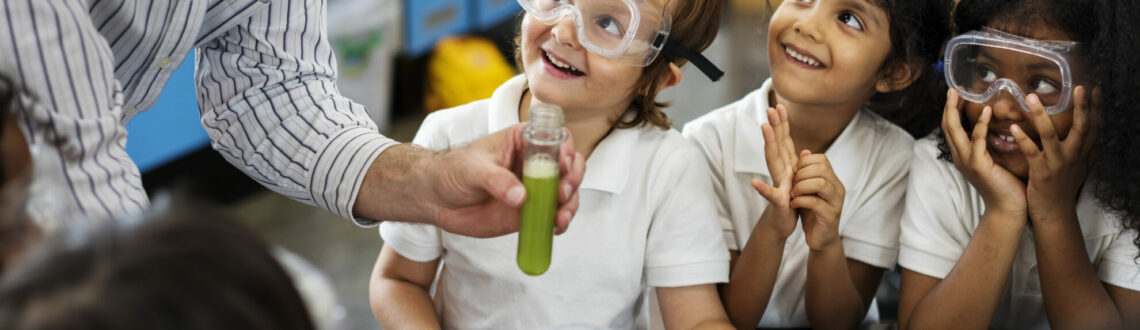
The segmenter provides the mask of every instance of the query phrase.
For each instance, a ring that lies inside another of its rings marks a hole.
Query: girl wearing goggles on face
[[[631,329],[648,308],[641,303],[648,287],[656,291],[665,326],[671,329],[730,328],[714,284],[727,281],[729,259],[718,223],[712,185],[702,173],[708,172],[698,150],[672,129],[655,95],[681,80],[681,64],[692,62],[716,80],[718,71],[697,53],[712,43],[720,24],[722,0],[519,0],[527,14],[522,18],[516,56],[523,73],[500,86],[491,98],[428,115],[413,142],[430,149],[449,149],[527,119],[529,108],[543,103],[563,108],[565,126],[572,135],[576,150],[586,157],[588,166],[579,196],[581,205],[570,230],[554,238],[549,265],[539,276],[525,275],[516,264],[518,234],[488,239],[475,239],[454,235],[430,226],[383,223],[380,230],[385,242],[372,275],[370,293],[373,309],[383,328],[538,329]],[[435,282],[434,295],[428,293]]]
[[[894,267],[898,246],[898,221],[904,201],[905,185],[914,139],[911,134],[927,134],[937,120],[938,104],[930,104],[945,88],[933,65],[940,57],[939,49],[949,34],[949,0],[785,0],[772,16],[767,34],[771,80],[743,99],[686,124],[684,134],[701,145],[713,170],[717,195],[728,215],[724,222],[729,247],[736,256],[730,283],[721,290],[727,310],[737,328],[851,328],[879,319],[872,298],[885,271]]]
[[[900,261],[903,268],[899,318],[902,329],[1034,329],[1045,328],[1140,329],[1140,248],[1136,229],[1140,222],[1140,177],[1137,173],[1140,123],[1140,80],[1135,75],[1140,66],[1134,52],[1140,48],[1135,21],[1140,18],[1140,6],[1135,1],[1045,0],[988,1],[962,0],[954,15],[960,35],[948,42],[945,54],[946,81],[950,84],[940,133],[917,142],[902,227]]]

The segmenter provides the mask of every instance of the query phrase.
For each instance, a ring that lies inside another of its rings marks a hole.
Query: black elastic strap
[[[725,74],[710,61],[700,53],[684,45],[680,42],[669,37],[665,42],[661,52],[666,58],[672,62],[682,58],[686,59],[694,65],[713,81],[717,81]],[[657,42],[666,37],[659,34]]]

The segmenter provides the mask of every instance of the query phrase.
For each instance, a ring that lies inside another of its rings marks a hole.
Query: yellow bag
[[[497,88],[516,74],[515,70],[510,66],[493,43],[483,38],[466,36],[446,38],[440,41],[432,54],[427,66],[427,88],[424,105],[425,110],[429,112],[461,105],[490,97]]]

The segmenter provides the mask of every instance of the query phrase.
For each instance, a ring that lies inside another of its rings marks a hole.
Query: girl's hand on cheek
[[[805,149],[800,155],[800,163],[795,176],[791,206],[800,210],[805,234],[805,239],[810,248],[814,250],[822,250],[839,242],[838,228],[846,189],[836,175],[828,159],[822,154],[812,154]]]
[[[1022,182],[1005,168],[996,163],[988,151],[986,139],[989,123],[992,117],[992,107],[985,107],[971,134],[967,134],[961,124],[961,108],[964,102],[960,100],[956,90],[950,88],[944,112],[941,128],[947,140],[955,166],[978,191],[983,199],[987,212],[994,211],[1002,212],[1010,216],[1024,221],[1027,214],[1026,188]]]
[[[1065,139],[1060,141],[1060,136],[1036,94],[1031,94],[1026,100],[1030,107],[1030,123],[1039,134],[1041,142],[1041,150],[1017,125],[1011,126],[1011,131],[1021,150],[1025,154],[1029,167],[1029,178],[1027,190],[1028,210],[1031,221],[1038,223],[1052,220],[1075,214],[1075,206],[1080,187],[1087,177],[1091,163],[1091,154],[1095,134],[1092,130],[1091,117],[1096,107],[1089,107],[1085,87],[1079,86],[1074,91],[1073,123]]]
[[[765,142],[764,149],[767,165],[774,185],[769,185],[758,179],[752,179],[751,183],[754,189],[770,203],[759,220],[754,230],[765,230],[776,235],[781,238],[787,238],[795,229],[798,216],[795,209],[791,207],[791,192],[799,159],[794,150],[794,144],[790,136],[790,127],[787,122],[787,113],[783,106],[777,106],[777,109],[768,108],[767,113],[770,122],[761,126]]]

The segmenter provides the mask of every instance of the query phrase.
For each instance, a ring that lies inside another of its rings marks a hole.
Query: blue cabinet
[[[523,10],[517,0],[469,0],[473,3],[474,9],[474,21],[476,26],[480,29],[487,29],[496,25],[504,21],[513,19]]]
[[[201,127],[194,80],[194,53],[192,52],[170,78],[154,107],[135,116],[127,126],[128,138],[125,150],[143,173],[201,148],[209,145],[209,139],[205,130]]]
[[[419,56],[431,50],[439,39],[445,36],[463,34],[468,32],[472,26],[471,21],[472,3],[466,0],[408,0],[404,2],[405,36],[404,50],[412,56]]]

